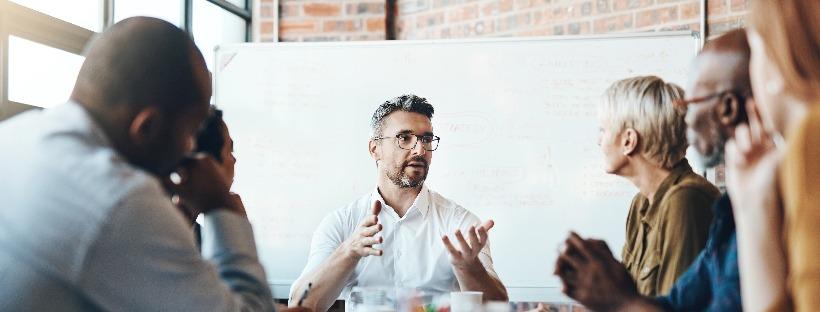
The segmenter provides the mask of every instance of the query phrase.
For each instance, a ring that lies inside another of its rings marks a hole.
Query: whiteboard
[[[613,81],[632,76],[653,74],[681,85],[690,63],[699,48],[699,39],[690,33],[669,33],[633,36],[571,37],[556,39],[503,39],[481,40],[247,44],[228,45],[217,48],[214,101],[222,110],[234,140],[237,163],[234,190],[242,196],[252,223],[261,258],[277,297],[286,297],[289,284],[298,277],[306,261],[312,233],[324,216],[375,188],[376,170],[367,150],[370,117],[379,103],[408,92],[427,98],[435,108],[433,126],[442,143],[434,154],[426,185],[478,215],[482,219],[494,218],[496,226],[491,232],[491,247],[496,271],[509,289],[513,300],[556,300],[560,281],[552,275],[557,249],[571,228],[586,236],[603,237],[619,256],[623,244],[626,212],[637,189],[624,179],[604,174],[602,156],[596,144],[599,132],[595,108],[605,90]]]

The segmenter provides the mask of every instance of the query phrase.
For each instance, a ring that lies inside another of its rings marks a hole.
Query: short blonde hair
[[[604,126],[613,133],[618,134],[631,127],[638,133],[639,141],[638,150],[646,157],[664,168],[669,169],[673,167],[685,157],[687,146],[685,117],[686,113],[685,107],[678,107],[674,102],[684,97],[684,92],[682,88],[674,84],[666,82],[659,77],[651,76],[640,76],[616,81],[606,90],[604,98],[599,108],[599,116]]]

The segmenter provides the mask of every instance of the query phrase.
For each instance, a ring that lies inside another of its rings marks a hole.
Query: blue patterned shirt
[[[737,253],[736,235],[731,203],[728,196],[724,194],[713,206],[714,214],[714,220],[711,226],[708,240],[704,249],[685,273],[679,277],[673,287],[667,295],[656,297],[656,301],[669,311],[742,311]]]

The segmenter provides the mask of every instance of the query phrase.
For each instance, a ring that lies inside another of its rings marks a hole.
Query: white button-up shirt
[[[0,311],[272,311],[274,307],[263,269],[258,260],[250,224],[247,219],[231,212],[217,211],[205,214],[202,255],[197,249],[192,230],[170,201],[155,177],[131,165],[114,150],[105,135],[81,106],[75,103],[67,103],[48,110],[26,113],[0,124],[0,277]]]
[[[413,288],[434,294],[447,292],[459,289],[448,252],[441,239],[443,235],[449,235],[454,245],[459,246],[453,234],[458,230],[468,233],[468,227],[480,225],[480,219],[459,205],[424,186],[404,217],[399,217],[393,208],[386,204],[377,189],[348,205],[333,212],[322,221],[313,236],[308,262],[299,279],[300,280],[320,266],[347,238],[351,236],[364,218],[371,213],[373,203],[378,200],[383,205],[378,219],[383,228],[379,235],[384,238],[384,242],[373,247],[384,250],[383,256],[368,256],[360,260],[342,292],[342,298],[348,299],[351,288],[355,286],[378,286],[408,288]],[[479,253],[479,259],[491,276],[497,277],[493,269],[489,244]]]

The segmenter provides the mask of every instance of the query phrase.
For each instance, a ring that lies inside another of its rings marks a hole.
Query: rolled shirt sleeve
[[[337,210],[325,217],[314,232],[311,241],[310,251],[307,262],[302,272],[297,280],[293,284],[290,291],[289,297],[293,298],[295,289],[294,286],[300,284],[302,280],[311,274],[331,256],[347,238],[350,234],[351,225],[349,207],[344,207],[346,208]],[[356,276],[351,276],[350,281],[354,280]]]

